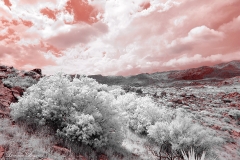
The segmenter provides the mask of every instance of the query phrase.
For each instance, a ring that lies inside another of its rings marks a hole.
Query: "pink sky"
[[[0,0],[0,64],[3,65],[13,66],[19,69],[30,70],[34,68],[41,68],[44,74],[53,74],[61,71],[70,74],[76,73],[90,75],[96,74],[109,75],[133,75],[143,73],[149,73],[197,67],[204,65],[211,65],[223,62],[240,59],[240,0],[130,0],[17,0]]]

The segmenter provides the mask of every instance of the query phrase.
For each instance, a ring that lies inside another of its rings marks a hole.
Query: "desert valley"
[[[240,61],[236,61],[238,60],[220,64],[213,66],[206,66],[184,70],[141,74],[132,76],[112,76],[92,75],[86,76],[97,82],[90,83],[98,83],[109,87],[106,92],[113,93],[112,90],[119,89],[122,93],[114,94],[115,98],[121,96],[129,94],[138,97],[147,97],[151,99],[153,104],[157,106],[163,106],[168,110],[172,111],[176,110],[187,115],[191,118],[192,123],[200,125],[214,132],[214,136],[220,138],[219,143],[215,148],[213,148],[215,159],[224,160],[240,160]],[[17,103],[26,104],[23,99],[26,90],[30,96],[40,81],[44,85],[46,84],[40,80],[49,77],[42,74],[40,69],[36,69],[29,71],[20,71],[11,67],[1,65],[0,68],[0,159],[12,160],[29,159],[59,160],[62,159],[97,159],[101,160],[112,159],[161,159],[161,155],[158,151],[158,144],[149,140],[146,134],[151,135],[150,131],[145,134],[145,130],[139,130],[133,127],[129,130],[125,130],[124,137],[119,148],[96,149],[85,145],[79,146],[73,142],[67,142],[62,138],[56,137],[54,129],[50,127],[44,121],[41,127],[34,129],[25,124],[24,118],[18,121],[17,118],[21,118],[17,111]],[[81,75],[70,75],[71,78],[81,79]],[[165,153],[169,160],[175,158]],[[56,90],[64,86],[59,86],[59,88],[48,88]],[[152,124],[145,125],[150,128]],[[69,131],[63,132],[70,135]],[[41,95],[40,91],[35,94]],[[142,105],[147,105],[148,100],[147,102]],[[114,101],[115,105],[119,103]],[[13,108],[14,112],[10,110]],[[138,111],[140,113],[145,111]],[[29,103],[30,106],[33,102]],[[177,158],[181,159],[181,156]]]

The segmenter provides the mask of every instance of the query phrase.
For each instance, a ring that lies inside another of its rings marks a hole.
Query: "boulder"
[[[53,150],[61,154],[64,154],[69,155],[70,154],[70,150],[66,148],[59,146],[55,145],[51,148],[53,148]]]
[[[7,69],[7,66],[1,65],[0,66],[0,70],[3,69]]]
[[[16,102],[16,99],[12,93],[11,89],[8,88],[3,85],[2,81],[0,81],[0,109],[4,111],[8,110],[8,108],[12,102]]]
[[[12,88],[11,89],[12,93],[15,98],[18,99],[20,98],[18,97],[21,97],[23,95],[24,91],[25,90],[20,87],[16,86]]]
[[[42,75],[42,73],[41,69],[32,69],[34,70],[30,70],[40,75]]]
[[[8,76],[4,71],[3,73],[0,69],[0,79],[4,79],[8,77]]]
[[[184,104],[183,103],[181,99],[173,99],[172,102],[180,104]]]
[[[3,158],[5,151],[4,147],[2,146],[0,146],[0,159]]]
[[[25,76],[31,76],[32,77],[36,75],[37,73],[33,71],[27,71],[29,72],[25,72],[24,75]]]
[[[3,72],[7,72],[7,68],[8,70],[7,66],[4,66],[0,65],[0,71]]]
[[[167,102],[167,107],[174,107],[174,106],[173,102]]]

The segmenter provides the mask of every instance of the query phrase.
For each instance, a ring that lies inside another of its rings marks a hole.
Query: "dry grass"
[[[54,143],[54,137],[51,136],[47,137],[44,135],[39,134],[38,136],[29,134],[25,131],[24,126],[20,127],[16,125],[12,126],[10,120],[8,119],[0,119],[0,145],[2,145],[5,149],[5,155],[6,159],[9,158],[12,160],[17,159],[15,160],[26,159],[34,159],[32,160],[38,159],[49,158],[63,160],[64,156],[57,153],[52,153],[51,147]]]

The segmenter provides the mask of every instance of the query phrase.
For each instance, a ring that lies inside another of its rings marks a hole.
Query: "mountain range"
[[[92,78],[99,82],[99,83],[111,85],[128,85],[137,87],[144,86],[154,85],[162,87],[179,86],[194,85],[210,83],[216,83],[221,81],[227,78],[231,78],[236,76],[240,76],[240,60],[235,60],[230,62],[218,64],[213,66],[205,66],[183,70],[178,70],[162,72],[158,72],[149,74],[150,73],[144,73],[136,75],[128,76],[113,76],[91,75],[87,76],[91,78]]]

